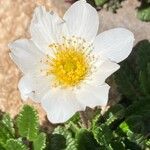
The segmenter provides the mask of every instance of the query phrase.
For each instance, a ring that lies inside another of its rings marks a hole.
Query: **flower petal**
[[[49,86],[49,82],[47,78],[46,77],[31,75],[33,74],[27,74],[23,76],[19,82],[18,87],[20,91],[21,95],[21,97],[23,100],[27,100],[27,98],[30,98],[36,102],[40,102],[43,97],[47,91],[48,91],[50,87]]]
[[[63,21],[59,16],[52,12],[51,13],[47,12],[46,11],[44,7],[40,6],[36,8],[34,13],[30,28],[31,36],[32,39],[35,43],[40,49],[42,52],[47,53],[49,50],[49,45],[52,43],[57,42],[55,43],[59,42],[61,35],[62,35]]]
[[[88,81],[90,82],[96,85],[96,84],[99,85],[104,84],[105,80],[112,74],[120,68],[120,65],[119,65],[108,60],[105,60],[105,61],[101,63],[102,64],[96,66],[97,69],[96,72],[94,72],[91,76],[91,80]]]
[[[78,101],[85,106],[87,106],[93,108],[97,106],[106,106],[108,99],[108,95],[110,87],[110,86],[106,84],[100,86],[89,84],[85,84],[84,86],[79,89],[76,90],[76,96]]]
[[[111,60],[118,63],[119,62],[123,60],[128,57],[128,56],[131,52],[133,45],[134,40],[134,36],[132,32],[126,29],[122,28],[116,28],[104,32],[100,34],[96,37],[95,42],[94,40],[95,51],[99,52],[106,57]]]
[[[86,1],[81,0],[71,5],[71,6],[66,12],[64,16],[64,21],[65,19],[68,29],[69,35],[74,36],[80,37],[85,39],[89,41],[93,40],[95,37],[97,33],[99,24],[99,19],[98,14],[95,8],[93,8],[90,4],[86,3]]]
[[[65,122],[74,115],[77,111],[84,110],[84,109],[76,99],[74,94],[69,90],[65,90],[57,88],[54,88],[50,90],[42,100],[42,105],[45,110],[47,114],[47,116],[50,122],[55,123],[61,123]]]
[[[23,73],[27,73],[31,71],[35,70],[35,66],[40,62],[40,60],[43,56],[43,55],[39,50],[34,44],[32,41],[25,39],[21,39],[9,44],[9,47],[11,50],[10,56],[12,59],[21,70]]]

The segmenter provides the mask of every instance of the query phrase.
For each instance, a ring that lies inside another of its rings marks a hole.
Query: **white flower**
[[[132,49],[134,38],[133,33],[123,28],[117,28],[106,31],[96,36],[99,24],[99,18],[96,10],[85,1],[81,0],[72,5],[67,11],[62,19],[58,17],[55,13],[46,12],[45,7],[36,7],[30,27],[31,39],[22,39],[14,42],[9,45],[11,51],[10,55],[13,61],[16,63],[23,73],[23,76],[20,81],[18,86],[23,100],[30,98],[36,102],[40,102],[47,114],[49,121],[53,123],[59,123],[67,121],[71,117],[78,111],[85,110],[86,106],[93,108],[96,106],[103,106],[107,105],[109,89],[109,85],[105,83],[106,78],[119,69],[118,63],[128,57]]]

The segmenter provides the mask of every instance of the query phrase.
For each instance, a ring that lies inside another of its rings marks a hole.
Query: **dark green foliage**
[[[133,61],[132,63],[130,62],[126,62],[126,61],[122,63],[121,66],[120,70],[117,73],[116,80],[118,84],[120,92],[128,98],[129,100],[136,99],[138,98],[140,93],[139,89],[136,85],[138,84],[137,78],[138,78],[134,68]]]
[[[0,146],[0,150],[5,150],[5,149],[1,144]]]
[[[128,117],[125,121],[120,124],[120,127],[124,133],[126,133],[129,138],[131,134],[132,133],[143,133],[144,131],[144,124],[142,120],[142,116],[135,115],[131,115],[133,116]]]
[[[150,69],[149,65],[150,61],[150,42],[145,40],[140,42],[134,47],[132,55],[128,59],[128,60],[121,63],[121,67],[119,71],[116,74],[116,80],[120,90],[123,95],[127,98],[133,100],[133,99],[137,100],[141,98],[141,97],[145,97],[149,96],[150,92],[150,80],[148,76],[149,76]]]
[[[133,102],[133,104],[129,106],[126,110],[126,116],[129,116],[133,114],[136,115],[141,115],[145,117],[148,117],[150,113],[150,108],[149,110],[150,106],[150,98],[142,98],[138,101]]]
[[[106,114],[103,116],[98,115],[93,119],[92,128],[91,128],[93,135],[100,147],[100,149],[109,150],[115,150],[116,147],[118,147],[122,150],[126,149],[124,147],[124,145],[123,140],[119,137],[117,131],[116,133],[114,128],[112,128],[112,124],[114,126],[114,123],[119,120],[121,120],[124,116],[124,107],[120,105],[116,105],[108,110]],[[115,123],[115,125],[116,127],[117,125]]]
[[[46,150],[62,150],[66,148],[66,140],[64,136],[60,134],[53,134],[48,136],[50,137],[48,138]]]
[[[125,114],[125,109],[122,105],[119,104],[115,105],[116,106],[110,108],[104,115],[104,119],[105,117],[106,119],[105,121],[107,125],[110,125],[115,122],[115,121],[123,118]]]
[[[78,145],[78,150],[99,150],[100,148],[100,147],[94,138],[93,134],[91,134],[93,133],[85,129],[81,129],[77,134],[76,136]]]
[[[125,145],[128,146],[139,147],[139,149],[142,148],[146,147],[144,146],[145,138],[142,133],[144,133],[144,122],[143,124],[141,116],[134,116],[134,115],[130,117],[126,120],[120,124],[120,129],[123,130],[121,131],[125,133],[126,137],[129,141],[127,141],[131,143],[129,145]]]
[[[92,125],[90,131],[100,148],[101,149],[108,150],[119,149],[123,150],[128,149],[135,150],[133,149],[140,150],[145,149],[149,145],[145,143],[149,140],[150,126],[150,98],[149,93],[150,95],[149,87],[150,83],[149,81],[149,77],[150,49],[150,43],[147,41],[143,41],[135,46],[133,54],[125,61],[121,65],[121,69],[116,73],[115,78],[117,82],[119,89],[123,96],[122,102],[126,106],[119,104],[110,108],[103,116],[99,114],[95,116],[92,120]],[[127,101],[131,101],[127,104],[126,103]]]
[[[123,95],[125,101],[130,101],[130,105],[126,108],[125,113],[124,120],[119,126],[123,133],[125,133],[127,139],[132,143],[129,144],[133,143],[137,146],[141,147],[143,150],[145,146],[145,144],[144,144],[149,136],[146,135],[150,132],[150,84],[150,80],[149,76],[150,68],[149,66],[150,62],[150,42],[145,40],[140,42],[134,47],[134,53],[125,61],[121,64],[121,70],[117,72],[116,76],[116,80],[119,88],[121,92]],[[128,84],[123,84],[123,83],[127,83]]]
[[[120,142],[116,140],[116,141],[111,142],[110,144],[112,149],[115,150],[127,150],[125,148],[125,144],[122,142]]]

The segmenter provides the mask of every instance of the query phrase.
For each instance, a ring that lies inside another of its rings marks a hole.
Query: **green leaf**
[[[144,131],[144,124],[142,118],[142,116],[132,115],[134,116],[132,116],[127,119],[122,123],[119,125],[121,126],[119,126],[122,131],[126,134],[128,139],[132,142],[136,143],[137,145],[142,146],[144,142],[144,135],[143,137]]]
[[[28,150],[25,145],[18,140],[13,139],[9,139],[6,144],[6,150]]]
[[[148,8],[142,8],[138,10],[137,16],[140,20],[145,21],[150,21],[150,7],[146,7]]]
[[[14,133],[13,122],[9,116],[8,114],[4,114],[1,121],[0,122],[0,144],[4,147],[6,143],[7,140],[11,138],[14,138]]]
[[[119,119],[122,119],[123,118],[125,113],[125,108],[120,104],[118,104],[112,107],[104,114],[104,118],[106,118],[106,124],[109,125],[113,123],[115,121]]]
[[[111,141],[113,137],[112,131],[110,129],[107,125],[103,124],[101,124],[101,126],[94,128],[92,131],[94,135],[94,137],[99,144],[103,146],[105,146],[109,145],[109,144]]]
[[[55,128],[54,132],[52,133],[55,134],[59,134],[64,136],[66,140],[66,146],[65,150],[77,150],[77,145],[76,141],[73,137],[71,133],[72,132],[68,132],[70,131],[68,130],[64,127],[58,126],[60,127]]]
[[[24,105],[24,106],[17,119],[17,125],[19,130],[19,134],[23,137],[25,137],[30,141],[34,141],[36,139],[38,132],[39,127],[38,120],[37,111],[32,107],[28,105]]]
[[[129,132],[131,132],[127,123],[126,122],[122,122],[119,127],[120,127],[123,132],[127,134]]]
[[[97,128],[95,127],[99,126],[99,122],[101,114],[99,113],[97,114],[96,114],[94,118],[92,120],[91,128]]]
[[[138,133],[139,133],[143,132],[144,128],[143,129],[144,125],[144,124],[142,120],[142,116],[135,115],[131,115],[133,116],[128,117],[125,121],[120,124],[120,128],[123,129],[121,130],[127,134],[131,132]]]
[[[33,144],[34,150],[43,150],[46,146],[46,137],[45,133],[39,133],[41,134],[37,135],[37,137],[33,142]]]
[[[78,145],[78,150],[100,150],[100,147],[94,138],[92,132],[89,131],[85,129],[81,129],[80,132],[77,133],[76,137]]]
[[[2,121],[3,124],[8,128],[10,133],[12,136],[13,138],[15,135],[15,131],[13,121],[10,117],[9,114],[4,114]]]
[[[146,144],[147,148],[150,148],[150,139],[146,141]]]
[[[80,121],[80,117],[78,112],[70,118],[66,123],[72,122],[76,124]]]

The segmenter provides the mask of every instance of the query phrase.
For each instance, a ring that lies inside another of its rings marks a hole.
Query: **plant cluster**
[[[22,110],[19,114],[17,118],[14,120],[12,120],[8,114],[3,114],[0,123],[0,150],[26,150],[30,148],[31,149],[37,150],[41,150],[45,148],[46,134],[42,132],[39,131],[39,127],[37,111],[32,107],[28,105],[24,105],[23,109]]]
[[[89,113],[93,114],[87,118],[88,127],[85,126],[84,118],[80,119],[80,117],[78,113],[74,116],[67,122],[64,124],[57,125],[51,133],[49,133],[40,127],[38,120],[38,115],[36,110],[32,107],[28,105],[24,105],[21,111],[15,119],[11,119],[8,114],[1,114],[0,123],[0,150],[149,150],[150,148],[150,77],[150,41],[145,40],[138,43],[134,48],[132,55],[125,61],[121,64],[121,68],[113,77],[117,84],[120,92],[122,96],[120,103],[110,108],[104,115],[100,115],[100,111],[98,108]]]

